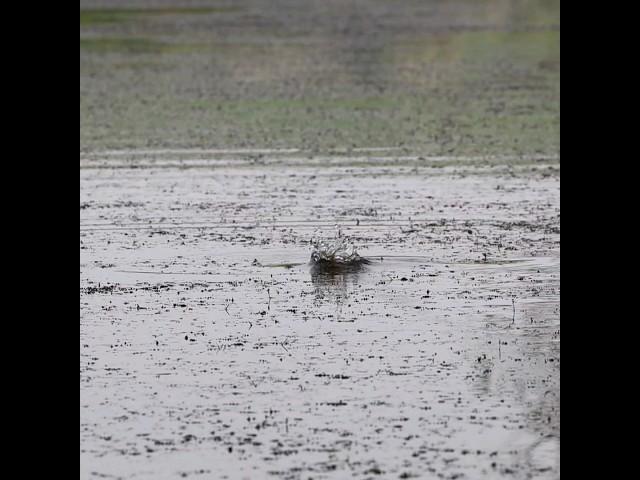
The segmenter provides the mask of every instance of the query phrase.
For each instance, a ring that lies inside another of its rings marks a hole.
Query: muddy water
[[[115,157],[81,161],[81,269],[80,274],[81,478],[442,478],[559,478],[559,166],[557,161],[532,160],[515,165],[455,166],[410,160],[365,165],[349,160],[294,166],[278,159],[263,163],[228,161],[177,165],[171,158],[130,168]],[[321,272],[308,266],[313,235],[332,234],[336,223],[372,263],[351,271]]]

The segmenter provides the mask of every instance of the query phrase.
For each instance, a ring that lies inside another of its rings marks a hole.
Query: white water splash
[[[338,265],[349,265],[357,263],[363,260],[357,252],[355,246],[351,243],[347,237],[344,237],[338,227],[336,226],[337,233],[335,238],[322,240],[314,237],[312,240],[313,251],[312,249],[311,260],[314,263],[326,263]]]

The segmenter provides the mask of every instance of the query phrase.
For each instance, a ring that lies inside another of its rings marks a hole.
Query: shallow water
[[[120,158],[104,157],[86,161],[81,169],[80,365],[81,369],[81,478],[399,478],[559,478],[559,164],[531,161],[522,165],[421,167],[411,164],[361,167],[334,163],[289,167],[283,159],[272,158],[264,165],[225,164],[194,168],[150,164],[141,168],[111,168]],[[336,224],[372,264],[339,271],[319,271],[309,266],[310,238],[319,231],[331,236]]]

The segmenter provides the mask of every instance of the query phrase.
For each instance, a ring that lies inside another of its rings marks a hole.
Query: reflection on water
[[[553,341],[559,334],[558,321],[559,309],[558,305],[559,299],[555,297],[551,299],[534,298],[519,302],[518,309],[519,322],[504,329],[497,338],[491,337],[493,342],[498,341],[498,355],[485,354],[478,357],[471,365],[474,391],[481,397],[491,401],[504,401],[516,408],[521,409],[524,420],[521,434],[529,443],[523,450],[523,460],[534,472],[553,474],[559,471],[560,461],[560,392],[559,387],[560,369],[559,362],[560,354],[559,341]],[[527,372],[525,376],[513,367],[513,361],[527,360]]]
[[[338,314],[340,313],[342,306],[349,296],[359,285],[359,275],[367,269],[365,264],[342,265],[320,264],[312,264],[310,269],[311,279],[314,289],[315,303],[317,306],[328,303],[335,304],[338,308]]]

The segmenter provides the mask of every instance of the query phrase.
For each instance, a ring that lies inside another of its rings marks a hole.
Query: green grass
[[[196,44],[172,43],[155,40],[147,38],[135,37],[101,37],[97,38],[80,38],[80,50],[103,53],[150,54],[175,53],[187,53],[201,50],[207,46]]]
[[[240,10],[240,7],[229,6],[227,7],[194,7],[172,8],[168,7],[162,8],[134,9],[113,8],[99,9],[90,9],[80,10],[80,26],[88,26],[95,25],[126,22],[144,17],[155,16],[180,15],[191,15],[234,12]]]
[[[385,39],[369,48],[352,52],[336,47],[333,38],[317,35],[311,43],[296,39],[296,29],[283,30],[292,37],[283,39],[270,28],[224,36],[215,31],[216,20],[225,25],[225,18],[210,16],[203,23],[211,22],[211,34],[185,26],[179,35],[158,36],[160,30],[141,24],[150,15],[171,15],[212,12],[221,9],[164,9],[142,10],[104,9],[81,12],[81,22],[108,23],[140,19],[135,28],[81,28],[81,145],[90,148],[120,148],[157,146],[290,147],[323,150],[353,146],[408,146],[418,153],[452,155],[557,153],[560,145],[560,70],[560,33],[555,23],[537,28],[490,29],[474,31],[410,32]],[[522,21],[523,25],[540,23],[537,19]]]

